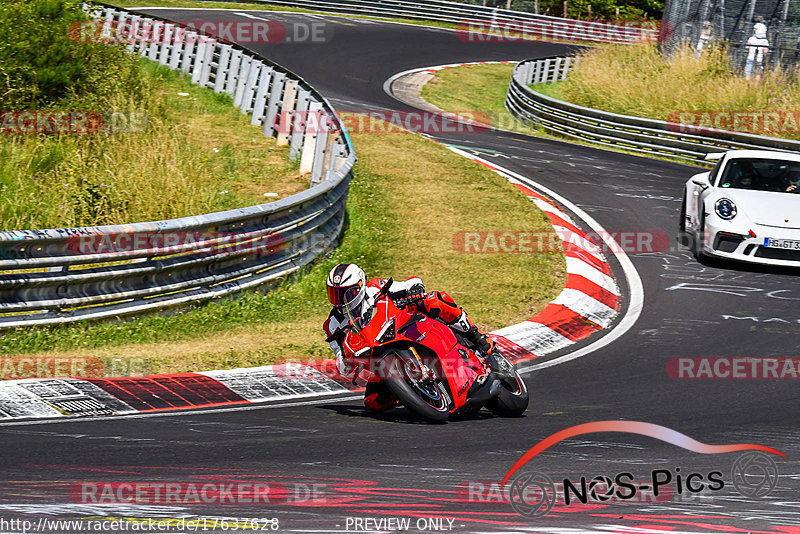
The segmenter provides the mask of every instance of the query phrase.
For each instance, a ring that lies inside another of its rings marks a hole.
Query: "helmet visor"
[[[328,297],[331,304],[336,307],[341,307],[346,305],[353,301],[358,295],[361,288],[360,284],[351,286],[343,287],[338,286],[334,287],[327,286]]]

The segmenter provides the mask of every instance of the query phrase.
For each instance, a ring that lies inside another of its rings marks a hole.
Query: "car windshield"
[[[800,193],[800,162],[771,159],[745,158],[732,158],[728,163],[719,181],[719,187],[724,188],[742,189],[773,192]]]

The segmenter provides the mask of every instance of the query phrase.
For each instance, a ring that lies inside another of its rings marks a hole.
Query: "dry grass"
[[[143,72],[148,88],[146,101],[133,101],[118,97],[111,109],[123,111],[145,111],[150,119],[147,131],[135,133],[72,135],[5,135],[0,138],[0,190],[5,198],[14,198],[14,202],[0,202],[0,230],[99,225],[165,219],[235,208],[266,202],[264,193],[273,192],[285,196],[308,188],[308,178],[299,175],[296,165],[289,161],[287,147],[276,147],[274,140],[263,137],[259,127],[249,125],[249,118],[232,107],[230,97],[199,88],[166,68],[158,68],[143,61]]]
[[[612,45],[601,46],[585,52],[582,62],[557,89],[554,96],[581,105],[618,113],[662,120],[675,119],[678,112],[715,111],[779,111],[800,109],[800,84],[780,72],[767,71],[759,78],[754,77],[749,80],[739,75],[732,74],[727,54],[722,50],[708,50],[698,59],[691,49],[684,49],[669,58],[663,57],[652,43],[632,46]],[[797,131],[771,132],[777,136],[797,137]]]
[[[293,284],[287,284],[268,294],[249,293],[236,300],[218,302],[171,318],[150,317],[122,324],[79,325],[63,330],[15,332],[0,337],[0,348],[8,354],[95,357],[106,361],[120,359],[117,369],[143,369],[149,373],[202,370],[262,365],[279,361],[308,361],[331,357],[321,327],[329,310],[323,284],[328,271],[336,262],[357,262],[372,276],[404,278],[420,275],[429,289],[446,290],[485,329],[494,329],[528,319],[561,291],[565,280],[565,263],[561,254],[463,254],[453,248],[452,235],[463,230],[500,230],[551,231],[551,227],[540,210],[500,176],[418,136],[405,133],[378,134],[364,133],[352,135],[359,157],[348,203],[349,226],[337,251],[320,261]]]

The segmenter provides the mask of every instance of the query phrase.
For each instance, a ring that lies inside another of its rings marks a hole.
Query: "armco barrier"
[[[420,1],[394,0],[251,0],[254,2],[294,7],[333,13],[444,22],[455,24],[467,31],[470,23],[477,24],[476,28],[490,28],[494,22],[501,31],[517,28],[521,34],[527,33],[557,40],[588,42],[608,42],[625,43],[646,40],[655,41],[658,34],[656,30],[631,24],[614,24],[570,19],[497,8],[438,0]]]
[[[550,57],[520,62],[514,69],[508,90],[505,106],[517,119],[526,124],[541,126],[545,131],[562,136],[590,141],[597,144],[643,153],[705,163],[704,158],[708,153],[736,149],[768,149],[793,152],[800,150],[800,142],[751,134],[719,130],[708,131],[701,134],[683,133],[681,125],[668,122],[617,114],[584,107],[549,97],[534,90],[529,85],[543,84],[565,79],[571,69],[581,60],[577,57]]]
[[[289,144],[291,157],[300,159],[301,172],[311,173],[311,189],[274,202],[221,212],[169,220],[108,226],[0,232],[0,279],[0,328],[64,323],[156,311],[218,297],[274,281],[299,269],[330,248],[342,229],[346,200],[356,156],[346,129],[323,131],[302,128],[301,122],[309,110],[339,123],[334,110],[322,95],[301,78],[283,68],[233,44],[199,42],[197,33],[189,31],[184,43],[138,41],[129,45],[129,50],[190,75],[193,82],[230,95],[241,112],[252,115],[251,124],[262,126],[264,136],[276,136],[275,121],[292,121],[293,132],[277,136],[279,144]],[[166,32],[174,31],[175,24],[104,5],[92,15],[113,25],[114,21],[146,21]],[[122,243],[124,237],[125,248],[82,250],[81,243]],[[170,246],[170,236],[205,236],[200,241],[185,240],[178,246]]]

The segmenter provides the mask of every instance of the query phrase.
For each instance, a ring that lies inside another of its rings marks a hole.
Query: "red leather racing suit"
[[[394,281],[387,296],[393,300],[407,298],[414,287],[414,292],[421,292],[424,296],[418,303],[418,310],[430,318],[441,321],[455,331],[463,334],[473,327],[473,323],[466,314],[447,293],[436,291],[426,292],[421,278],[413,277],[403,282]],[[340,374],[345,377],[350,377],[360,369],[352,354],[345,349],[343,341],[348,320],[343,311],[337,308],[333,308],[323,326],[331,348],[335,355],[337,368]],[[390,409],[399,403],[376,375],[370,374],[367,382],[364,402],[368,409],[378,411]],[[367,296],[362,305],[365,309],[372,297],[379,292],[386,280],[375,278],[367,282]]]

